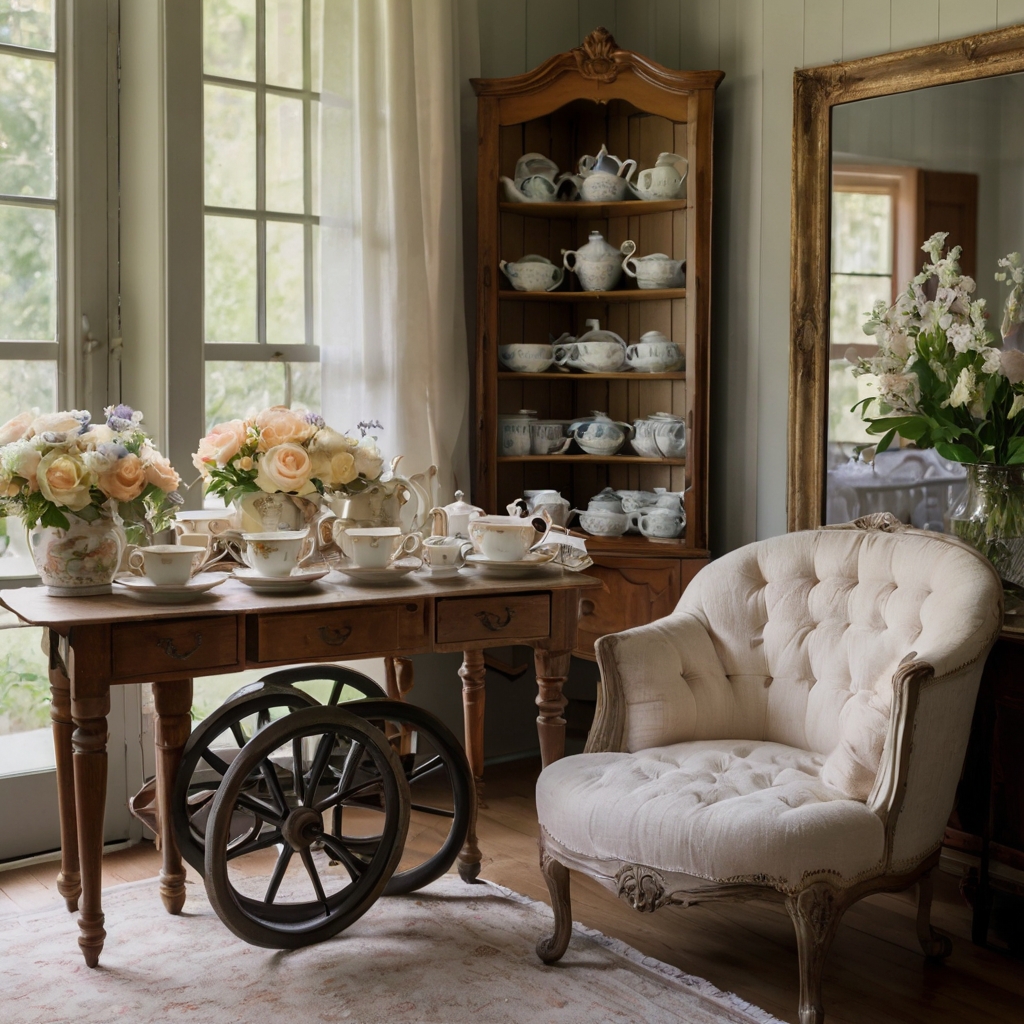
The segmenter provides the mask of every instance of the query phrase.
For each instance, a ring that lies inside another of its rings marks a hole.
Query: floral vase
[[[1003,581],[1024,588],[1024,466],[1007,466],[988,464],[967,465],[967,487],[962,499],[951,508],[949,515],[952,532],[984,554],[994,565]]]
[[[317,503],[312,500],[319,496],[315,494],[308,498],[296,498],[289,494],[278,492],[266,492],[261,490],[244,494],[234,502],[240,518],[242,532],[269,532],[283,530],[295,530],[303,528],[312,517],[307,512],[307,507],[312,506],[314,516],[317,508]]]
[[[38,525],[29,530],[29,544],[34,563],[48,594],[52,596],[87,596],[111,593],[113,577],[118,570],[126,544],[126,537],[119,517],[103,515],[89,522],[72,515],[68,517],[71,525],[66,529]]]

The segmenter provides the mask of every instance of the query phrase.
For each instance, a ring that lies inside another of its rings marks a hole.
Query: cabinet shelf
[[[619,202],[594,202],[574,201],[568,202],[526,203],[503,201],[499,203],[500,212],[518,214],[523,216],[559,219],[609,219],[677,211],[687,209],[687,200],[683,199],[651,201],[641,200],[627,200]]]
[[[673,288],[669,289],[643,289],[596,292],[581,291],[575,292],[530,292],[510,290],[499,290],[499,299],[513,301],[571,303],[597,302],[614,303],[681,299],[686,297],[686,288]]]
[[[623,380],[646,381],[657,380],[666,381],[683,381],[687,378],[685,371],[675,371],[652,373],[633,371],[600,373],[574,372],[559,372],[555,371],[535,373],[499,371],[497,375],[499,380],[516,380],[524,382],[531,380],[566,381],[579,382],[598,380]]]
[[[653,458],[634,455],[622,455],[600,456],[585,454],[555,454],[550,455],[498,456],[496,461],[500,464],[557,463],[590,464],[619,464],[661,466],[686,466],[686,458]]]
[[[648,538],[635,534],[627,534],[617,537],[601,537],[590,535],[577,526],[571,528],[572,535],[583,538],[586,542],[589,554],[614,554],[644,557],[658,557],[707,558],[709,554],[707,549],[694,548],[687,540],[685,536],[673,539]]]

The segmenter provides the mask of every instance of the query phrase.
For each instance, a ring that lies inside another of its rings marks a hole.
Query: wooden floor
[[[913,894],[868,898],[845,915],[825,970],[825,1002],[829,1024],[888,1024],[895,1021],[926,1024],[1020,1024],[1024,1019],[1024,966],[1017,960],[970,944],[969,913],[958,894],[955,879],[940,872],[932,921],[954,938],[954,953],[943,966],[930,965],[921,955],[915,936]],[[573,917],[579,921],[743,997],[787,1022],[796,1022],[797,970],[794,938],[788,917],[782,908],[766,903],[719,904],[711,908],[666,908],[654,914],[638,914],[591,881],[573,873]],[[547,903],[547,892],[538,869],[533,788],[539,763],[517,762],[489,768],[479,831],[484,855],[482,876]],[[59,904],[53,863],[0,873],[0,913]],[[104,857],[104,885],[112,885],[156,875],[160,858],[150,843]]]

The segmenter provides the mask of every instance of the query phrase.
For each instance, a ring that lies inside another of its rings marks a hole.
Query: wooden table
[[[51,714],[55,744],[62,854],[58,886],[70,912],[80,908],[78,941],[87,965],[96,967],[105,937],[101,897],[101,866],[107,770],[106,741],[111,685],[146,682],[154,684],[157,783],[162,855],[160,894],[168,913],[179,914],[185,902],[185,873],[171,827],[170,799],[173,782],[190,729],[193,677],[296,663],[460,651],[466,751],[479,787],[483,771],[484,649],[520,643],[534,647],[538,690],[538,736],[545,766],[564,753],[563,689],[576,636],[579,591],[601,585],[586,575],[567,573],[506,582],[472,575],[445,583],[414,579],[384,588],[358,587],[330,581],[344,579],[335,573],[301,595],[263,596],[232,579],[198,602],[185,605],[144,604],[126,594],[73,599],[49,597],[39,588],[1,591],[0,601],[25,622],[50,628]],[[466,844],[459,856],[459,873],[469,882],[479,873],[480,857],[474,814]]]

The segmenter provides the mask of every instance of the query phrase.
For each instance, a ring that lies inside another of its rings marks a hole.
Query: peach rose
[[[79,432],[82,427],[82,420],[72,412],[63,411],[55,413],[36,416],[31,423],[31,429],[33,436],[49,432],[61,433],[66,432]]]
[[[180,484],[180,477],[166,457],[148,445],[144,445],[140,453],[145,471],[146,482],[155,486],[165,493],[176,491]]]
[[[257,486],[268,492],[284,492],[302,495],[312,493],[316,489],[310,480],[312,474],[312,465],[307,452],[297,444],[285,443],[269,449],[259,462],[255,481]]]
[[[310,438],[315,432],[316,428],[305,420],[302,414],[293,411],[284,406],[276,406],[258,413],[255,422],[260,431],[259,452],[266,452],[275,447],[285,444],[300,444]]]
[[[338,452],[332,456],[321,451],[312,460],[313,470],[312,475],[323,483],[327,487],[336,487],[349,483],[358,476],[354,458],[349,452]]]
[[[117,461],[107,470],[99,475],[97,482],[100,489],[109,497],[122,502],[132,501],[140,495],[147,485],[146,469],[141,459],[136,455],[129,453]]]
[[[80,511],[91,503],[90,488],[93,482],[91,475],[82,460],[56,449],[41,458],[37,468],[37,479],[40,490],[45,498],[72,511]]]
[[[201,440],[197,451],[193,456],[193,463],[204,475],[208,474],[212,464],[221,467],[225,466],[239,451],[246,439],[247,425],[244,420],[232,420],[214,426],[208,435]]]
[[[8,421],[0,427],[0,445],[4,445],[27,437],[33,420],[33,413],[25,412]]]

